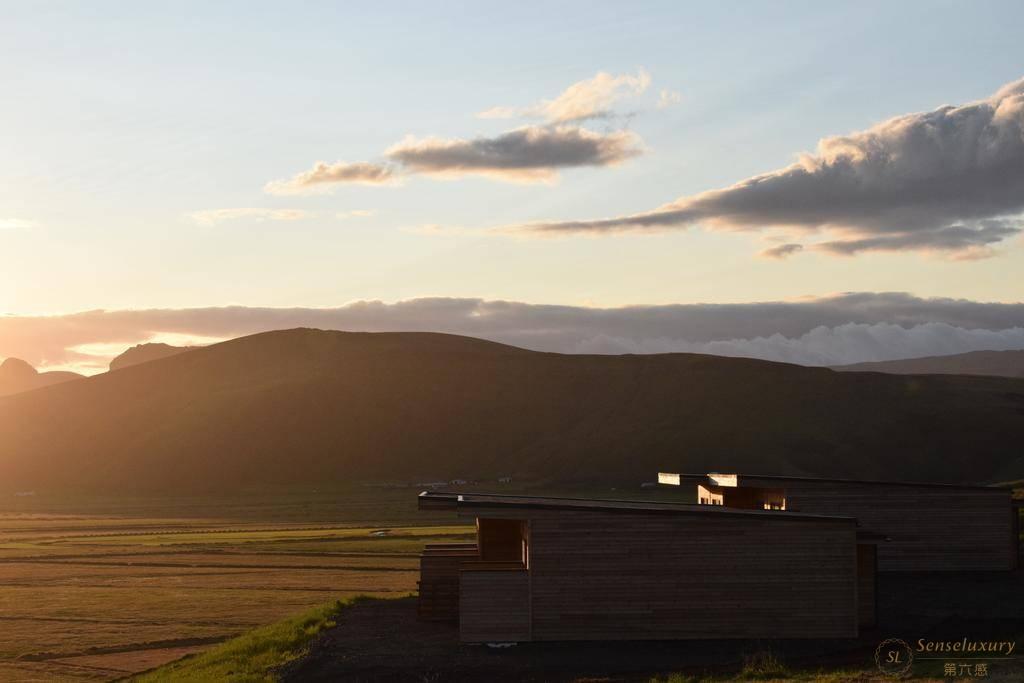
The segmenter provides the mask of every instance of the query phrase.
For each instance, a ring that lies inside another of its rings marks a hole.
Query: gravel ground
[[[838,669],[874,671],[873,653],[880,640],[896,637],[915,645],[918,638],[958,640],[962,638],[1014,640],[1024,650],[1024,572],[1005,573],[927,574],[923,573],[885,574],[879,577],[879,627],[850,640],[734,640],[525,643],[505,649],[459,643],[455,626],[417,621],[414,598],[360,603],[345,611],[334,628],[321,635],[306,657],[294,662],[280,672],[284,681],[345,681],[362,682],[563,681],[596,680],[622,682],[645,681],[668,672],[728,676],[740,670],[746,658],[768,649],[794,671],[810,671]],[[990,664],[990,680],[1012,670],[1024,680],[1024,672],[1016,663],[1000,662]],[[927,665],[942,679],[942,662],[933,662]]]

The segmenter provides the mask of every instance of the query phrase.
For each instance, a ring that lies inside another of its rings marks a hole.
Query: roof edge
[[[749,510],[719,506],[657,501],[642,501],[578,498],[568,498],[529,496],[518,496],[507,494],[481,494],[465,493],[458,496],[454,504],[446,507],[447,509],[472,508],[560,510],[574,510],[642,514],[680,514],[734,516],[755,519],[778,519],[792,521],[820,521],[857,523],[857,519],[851,516],[817,514],[778,510]]]
[[[745,478],[752,479],[852,484],[862,484],[888,486],[933,487],[952,489],[986,490],[993,491],[1010,491],[1013,487],[1006,487],[994,484],[987,485],[981,484],[966,484],[931,482],[880,480],[866,480],[804,476],[772,475],[736,472],[731,474],[735,474],[741,481]],[[681,485],[682,480],[691,481],[707,481],[710,475],[723,474],[718,472],[702,474],[688,473],[658,472],[658,478],[659,484],[668,485]],[[662,479],[676,478],[680,484],[674,484]]]

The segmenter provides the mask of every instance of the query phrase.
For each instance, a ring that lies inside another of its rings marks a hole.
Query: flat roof
[[[1009,491],[1011,488],[995,485],[967,484],[925,482],[884,480],[865,480],[800,476],[773,475],[717,472],[703,474],[659,472],[659,483],[662,475],[670,476],[688,480],[708,480],[710,476],[720,475],[735,476],[740,480],[744,479],[831,483],[852,484],[861,484],[891,486],[931,487],[962,489],[1000,491]]]
[[[856,523],[856,518],[848,516],[815,514],[778,510],[751,510],[709,505],[655,501],[612,500],[503,494],[482,494],[422,491],[419,495],[419,508],[424,509],[457,509],[461,507],[496,508],[583,510],[631,513],[716,515],[774,519],[816,521],[843,521]]]

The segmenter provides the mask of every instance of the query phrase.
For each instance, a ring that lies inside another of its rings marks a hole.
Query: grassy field
[[[0,680],[109,680],[142,671],[195,652],[199,652],[239,634],[357,594],[393,596],[415,592],[418,566],[417,556],[425,542],[471,539],[471,527],[451,525],[451,515],[437,517],[415,511],[415,491],[358,488],[345,492],[178,500],[7,499],[0,508]]]

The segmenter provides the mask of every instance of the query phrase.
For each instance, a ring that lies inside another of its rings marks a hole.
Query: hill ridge
[[[1006,480],[1024,477],[1024,464],[1012,446],[1024,428],[1024,381],[1000,378],[940,376],[904,377],[874,373],[850,373],[749,359],[690,354],[601,356],[542,353],[469,337],[421,332],[340,332],[298,328],[244,337],[98,376],[0,400],[0,485],[23,490],[216,491],[265,486],[318,486],[363,480],[416,481],[513,475],[517,480],[637,482],[650,480],[658,470],[707,471],[729,469],[785,474],[960,482]]]

